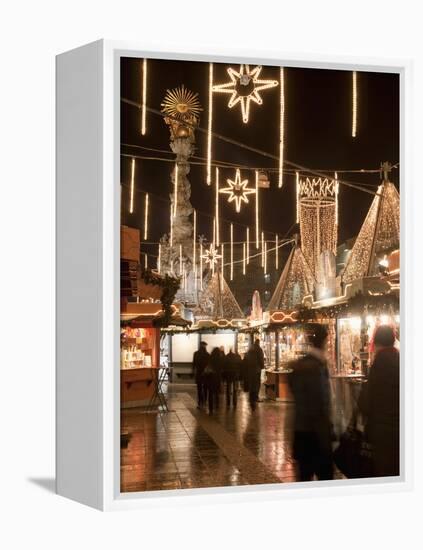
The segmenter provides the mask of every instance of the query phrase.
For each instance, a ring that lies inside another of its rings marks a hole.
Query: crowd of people
[[[199,350],[194,353],[193,361],[194,375],[197,388],[197,407],[202,409],[208,406],[208,412],[212,415],[218,407],[220,396],[226,387],[226,407],[237,407],[237,397],[241,384],[243,389],[249,393],[249,401],[252,412],[256,410],[260,388],[261,372],[265,367],[263,350],[261,349],[259,340],[256,340],[242,359],[238,353],[231,348],[226,355],[223,346],[214,348],[210,355],[207,350],[207,342],[201,341]]]
[[[328,333],[324,324],[311,324],[308,331],[309,348],[306,353],[291,364],[292,372],[289,376],[289,383],[295,406],[293,448],[293,455],[297,463],[299,481],[308,481],[314,479],[329,480],[334,478],[334,451],[337,439],[333,426],[331,389],[325,351]],[[395,332],[390,326],[382,325],[376,331],[374,338],[374,358],[367,381],[363,387],[353,418],[361,417],[364,428],[364,435],[371,451],[371,470],[370,477],[399,476],[400,434],[399,391],[400,375],[398,350],[395,346]],[[226,407],[237,407],[237,395],[240,385],[248,392],[251,411],[256,411],[260,387],[261,372],[265,365],[264,356],[259,340],[255,340],[243,358],[231,349],[227,355],[222,347],[213,349],[210,355],[207,351],[207,342],[201,342],[199,350],[194,353],[193,361],[199,408],[204,409],[208,405],[209,414],[213,414],[219,406],[220,395],[226,386]]]

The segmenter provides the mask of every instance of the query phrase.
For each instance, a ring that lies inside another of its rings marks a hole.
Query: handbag
[[[373,455],[371,447],[363,431],[357,429],[357,413],[355,413],[346,431],[341,435],[338,447],[334,450],[333,457],[335,463],[338,469],[348,478],[364,478],[373,476]]]

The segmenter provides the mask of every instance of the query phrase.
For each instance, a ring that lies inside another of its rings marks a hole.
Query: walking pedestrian
[[[366,435],[372,450],[373,460],[373,476],[399,476],[399,386],[400,382],[399,359],[399,353],[395,346],[395,334],[392,328],[386,325],[382,325],[377,328],[374,337],[374,343],[375,355],[373,363],[370,369],[368,380],[364,387],[359,399],[359,409],[363,416]]]
[[[261,348],[259,339],[256,339],[244,357],[244,369],[247,382],[247,386],[249,393],[249,401],[252,412],[256,410],[261,381],[261,371],[264,367],[264,354]]]
[[[205,380],[208,398],[209,413],[211,416],[218,407],[218,400],[219,382],[221,370],[221,365],[222,361],[221,354],[219,348],[215,347],[212,351],[210,358],[209,363],[204,372],[205,374]]]
[[[320,480],[326,480],[333,479],[333,467],[332,450],[333,430],[331,418],[331,401],[328,370],[325,354],[325,349],[328,333],[326,327],[320,324],[311,324],[308,328],[308,341],[310,347],[304,357],[292,363],[293,372],[290,374],[289,381],[295,404],[293,455],[297,462],[300,481],[310,481],[315,476]]]
[[[232,404],[235,409],[237,405],[237,387],[240,376],[241,365],[242,361],[238,353],[234,353],[231,347],[226,357],[224,372],[224,379],[226,383],[226,403],[227,407],[230,407],[232,397]]]
[[[207,351],[207,343],[201,340],[199,349],[194,353],[193,358],[193,367],[195,380],[197,387],[197,407],[201,408],[205,405],[206,399],[206,387],[204,371],[210,360],[210,355]]]

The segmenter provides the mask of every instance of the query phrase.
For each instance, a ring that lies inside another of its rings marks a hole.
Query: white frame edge
[[[85,502],[104,510],[112,510],[182,504],[189,506],[204,503],[242,502],[256,500],[277,500],[285,498],[309,498],[410,490],[413,485],[413,365],[412,349],[409,340],[408,322],[413,316],[412,300],[413,282],[410,260],[413,246],[411,195],[411,126],[412,100],[411,96],[412,64],[410,60],[349,57],[301,53],[227,49],[222,50],[213,46],[192,50],[169,44],[158,43],[140,44],[117,41],[100,41],[94,44],[101,50],[99,73],[102,78],[101,100],[102,112],[99,139],[102,149],[101,167],[98,184],[102,190],[102,220],[99,242],[102,246],[101,271],[98,282],[102,292],[100,315],[102,332],[100,340],[102,364],[97,381],[102,392],[101,411],[97,422],[100,432],[99,443],[101,447],[98,466],[99,482],[96,502]],[[120,494],[120,479],[119,340],[119,313],[120,195],[119,191],[120,175],[120,57],[136,57],[230,63],[251,63],[310,68],[392,72],[400,74],[401,99],[400,104],[401,259],[402,284],[401,295],[401,476],[393,480],[388,478],[255,486],[201,489],[186,489],[167,491]],[[57,361],[58,376],[66,366]],[[57,334],[61,335],[60,316],[58,316]],[[57,489],[64,496],[75,497]],[[58,392],[58,413],[61,396]],[[77,484],[78,471],[73,474]],[[58,462],[58,487],[60,467]]]

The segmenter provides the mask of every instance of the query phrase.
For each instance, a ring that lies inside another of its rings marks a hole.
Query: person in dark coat
[[[234,409],[237,405],[237,384],[240,377],[241,366],[242,360],[238,353],[234,353],[231,348],[229,352],[226,356],[225,365],[224,370],[223,377],[226,383],[226,404],[229,408],[231,404],[231,396]]]
[[[244,368],[246,379],[246,386],[249,392],[249,402],[252,411],[256,410],[261,381],[261,371],[264,367],[264,353],[260,346],[260,342],[257,338],[254,343],[247,352],[244,358]]]
[[[290,375],[289,382],[295,403],[293,455],[297,462],[298,472],[300,481],[311,481],[315,475],[319,480],[328,480],[333,479],[333,466],[332,451],[333,429],[331,418],[331,399],[328,369],[324,351],[328,334],[325,325],[313,324],[308,327],[308,341],[311,346],[305,356],[291,364],[293,371]]]
[[[210,355],[207,351],[207,343],[203,341],[200,344],[200,348],[194,353],[193,358],[193,362],[194,376],[197,387],[197,392],[198,408],[202,408],[205,404],[206,400],[206,387],[205,380],[204,371],[206,367],[209,363]]]
[[[399,351],[394,347],[395,337],[393,329],[385,324],[377,328],[374,338],[375,354],[374,360],[369,373],[368,380],[364,387],[359,400],[359,409],[363,416],[366,434],[373,453],[373,476],[399,476],[399,400],[400,373],[399,366]]]
[[[219,383],[221,374],[222,360],[220,349],[216,347],[213,350],[210,356],[209,366],[205,370],[205,381],[208,397],[209,410],[209,414],[212,415],[214,411],[218,408],[218,403]]]

